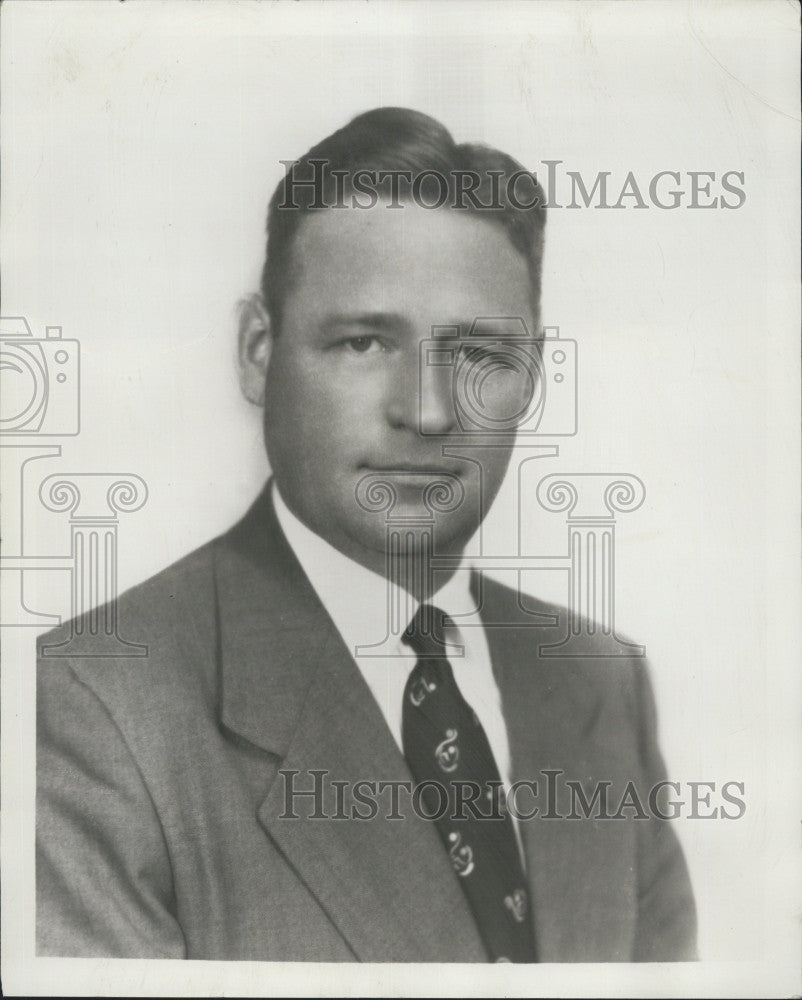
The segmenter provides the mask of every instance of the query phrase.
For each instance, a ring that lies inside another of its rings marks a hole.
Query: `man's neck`
[[[420,603],[425,603],[452,578],[462,562],[462,546],[453,546],[449,551],[438,549],[435,558],[432,548],[432,533],[427,531],[416,533],[406,530],[384,550],[370,548],[343,534],[322,534],[289,507],[273,482],[272,486],[273,500],[280,515],[280,521],[287,516],[344,556],[365,569],[390,582],[408,593]]]

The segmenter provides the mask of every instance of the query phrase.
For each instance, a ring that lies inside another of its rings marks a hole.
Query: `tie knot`
[[[430,604],[422,604],[402,635],[402,641],[411,647],[418,656],[445,657],[446,653],[444,629],[454,626],[453,620],[440,609]]]

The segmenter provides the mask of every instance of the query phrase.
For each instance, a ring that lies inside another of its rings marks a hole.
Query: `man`
[[[146,658],[53,657],[66,632],[44,637],[39,673],[37,911],[38,954],[328,961],[510,961],[681,960],[694,956],[695,915],[685,862],[669,824],[633,805],[608,819],[565,803],[566,789],[646,796],[664,779],[648,679],[638,659],[549,658],[540,651],[565,629],[565,615],[474,574],[461,556],[499,490],[514,440],[492,433],[493,423],[523,412],[539,358],[537,337],[509,330],[538,331],[544,216],[542,192],[510,183],[521,167],[497,150],[456,144],[441,125],[417,112],[389,108],[366,113],[318,145],[289,170],[270,203],[263,288],[243,306],[240,329],[241,382],[247,398],[264,408],[264,434],[274,478],[238,526],[120,599],[119,617],[126,639],[147,644]],[[466,431],[457,369],[466,364],[482,376],[472,384],[487,421]],[[513,809],[513,789],[532,796]],[[435,356],[425,353],[435,331]]]

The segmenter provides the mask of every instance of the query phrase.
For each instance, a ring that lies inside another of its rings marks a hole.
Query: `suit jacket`
[[[37,950],[40,955],[320,961],[485,961],[487,955],[435,825],[411,813],[400,820],[315,819],[311,796],[287,802],[288,771],[298,787],[311,788],[314,768],[340,780],[411,781],[411,776],[374,697],[286,542],[266,491],[236,527],[118,599],[120,630],[125,639],[148,644],[146,658],[40,656],[38,675]],[[670,960],[694,958],[695,914],[686,865],[669,821],[626,817],[521,821],[538,955],[541,961]],[[482,608],[509,735],[514,780],[543,780],[543,770],[556,769],[590,789],[595,781],[610,781],[619,792],[631,780],[644,793],[665,775],[656,741],[653,699],[642,659],[543,658],[537,647],[560,636],[552,625],[524,628],[515,592],[489,580],[482,580]],[[39,642],[51,646],[70,635],[66,625]],[[543,615],[559,615],[559,609],[533,604]]]

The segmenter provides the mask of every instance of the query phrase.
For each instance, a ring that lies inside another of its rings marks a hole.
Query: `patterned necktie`
[[[402,637],[419,657],[405,687],[402,716],[402,737],[405,756],[419,789],[426,814],[434,818],[489,955],[492,961],[535,962],[536,956],[528,896],[511,817],[498,805],[502,782],[485,733],[478,719],[459,691],[441,639],[441,626],[452,624],[442,611],[430,605],[422,605]]]

